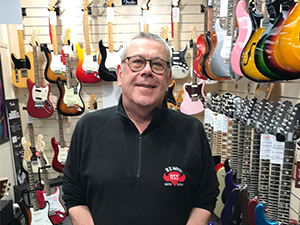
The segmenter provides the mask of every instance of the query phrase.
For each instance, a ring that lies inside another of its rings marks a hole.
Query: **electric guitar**
[[[186,49],[187,51],[187,46],[185,45],[183,49],[179,50],[179,39],[178,35],[179,17],[179,6],[180,0],[172,0],[172,19],[174,31],[174,45],[172,48],[172,78],[175,79],[180,79],[185,78],[188,74],[189,68],[187,63],[185,59]]]
[[[190,115],[196,114],[201,112],[205,109],[204,108],[202,101],[198,98],[200,98],[200,96],[205,99],[203,91],[205,83],[205,80],[201,80],[200,82],[197,82],[197,77],[194,72],[193,75],[193,81],[190,83],[185,83],[183,86],[183,91],[184,89],[185,96],[181,105],[181,112]],[[197,36],[195,28],[191,26],[190,28],[191,34],[191,38],[193,41],[193,59],[195,59],[197,55]]]
[[[65,219],[66,215],[66,211],[63,205],[60,201],[61,195],[61,191],[59,187],[55,187],[55,192],[51,193],[49,180],[45,162],[44,159],[44,153],[41,144],[43,136],[42,134],[39,134],[37,138],[37,150],[39,154],[42,174],[42,178],[44,182],[44,190],[42,191],[37,190],[37,195],[40,209],[44,206],[46,200],[50,205],[49,214],[50,220],[51,220],[53,224],[58,224],[62,222]]]
[[[176,88],[176,81],[174,80],[171,81],[173,82],[169,85],[168,90],[165,94],[165,100],[166,98],[168,108],[176,111],[178,110],[178,104],[174,94],[175,86]]]
[[[66,71],[65,65],[63,64],[62,59],[62,55],[58,53],[57,41],[56,24],[57,26],[56,18],[56,14],[55,10],[56,0],[50,0],[49,6],[50,16],[50,22],[49,26],[51,27],[51,38],[53,45],[53,51],[51,52],[47,47],[43,48],[43,50],[47,59],[47,63],[45,69],[45,78],[48,82],[52,83],[56,83],[58,76],[60,80],[65,81],[66,79],[65,75]]]
[[[89,108],[89,112],[92,112],[96,110],[97,108],[97,103],[94,92],[91,96],[89,103],[89,107],[87,108]]]
[[[37,157],[35,156],[36,150],[35,144],[30,148],[33,154],[30,160],[33,174],[34,173],[38,173],[38,167],[39,169]],[[33,122],[32,117],[29,116],[31,115],[27,115],[27,122],[28,126],[30,143],[35,143],[35,138],[33,126]],[[24,148],[27,141],[25,137],[22,137],[21,140],[22,147]],[[23,157],[23,160],[22,165],[25,170],[28,171],[27,164]],[[45,160],[47,165],[49,165],[47,157],[45,155]],[[45,143],[43,142],[42,141],[43,147],[45,147]]]
[[[72,86],[71,82],[71,78],[69,62],[69,54],[71,53],[70,38],[69,36],[70,30],[69,28],[65,33],[63,41],[64,47],[63,46],[64,50],[63,53],[65,61],[66,67],[66,82],[61,81],[60,77],[57,78],[57,85],[60,93],[57,102],[57,110],[58,110],[60,114],[67,116],[76,116],[80,115],[84,112],[85,108],[84,102],[83,101],[80,95],[81,88],[81,84],[82,83],[78,82],[77,86]]]
[[[13,52],[11,55],[11,59],[13,64],[13,69],[11,77],[12,83],[17,87],[22,88],[26,88],[27,86],[27,78],[30,78],[34,83],[35,79],[35,73],[33,65],[33,53],[31,52],[25,53],[24,45],[23,40],[23,25],[18,25],[17,28],[20,57],[18,60]]]
[[[105,81],[117,81],[117,74],[116,76],[117,65],[121,63],[120,60],[120,51],[122,48],[122,46],[120,46],[119,50],[115,51],[114,49],[113,40],[113,27],[112,22],[114,21],[107,21],[108,23],[108,48],[103,45],[103,41],[101,39],[99,43],[99,47],[101,54],[101,60],[99,68],[99,74],[101,79]],[[113,0],[107,0],[106,2],[107,6],[107,10],[112,9],[113,9],[114,5]],[[112,11],[107,11],[108,13]]]
[[[48,83],[45,87],[40,86],[39,79],[39,70],[38,66],[37,49],[38,39],[37,35],[39,32],[39,30],[34,28],[30,43],[33,49],[34,60],[35,76],[35,83],[28,78],[27,80],[27,84],[29,92],[29,98],[27,104],[27,111],[30,116],[37,118],[46,118],[51,116],[54,110],[52,104],[49,99],[50,89],[50,87]]]
[[[32,206],[30,208],[30,213],[28,210],[28,216],[27,214],[28,220],[29,220],[27,224],[34,225],[51,225],[53,224],[50,219],[48,214],[49,212],[49,202],[45,201],[43,208],[39,208],[39,205],[37,196],[36,192],[35,181],[31,166],[30,160],[32,155],[32,153],[30,149],[31,144],[30,142],[26,142],[24,150],[24,158],[27,163],[29,177],[30,195],[30,201]],[[39,146],[43,143],[38,143],[38,147]]]
[[[85,48],[85,50],[81,49],[79,43],[76,44],[76,49],[78,57],[78,62],[76,72],[76,76],[79,81],[83,83],[95,83],[100,81],[101,79],[99,76],[98,72],[99,62],[99,49],[96,50],[96,53],[91,53],[90,43],[89,36],[89,32],[88,11],[88,7],[90,7],[89,1],[88,0],[84,0],[83,5],[84,28]]]
[[[263,203],[260,203],[256,206],[254,214],[255,218],[255,224],[260,225],[279,225],[277,221],[273,220],[269,220],[265,215],[265,207]]]
[[[252,29],[252,25],[251,20],[246,8],[246,2],[243,0],[239,0],[236,7],[236,18],[238,25],[238,36],[233,48],[231,52],[230,63],[231,63],[231,67],[235,73],[239,76],[243,76],[242,72],[240,68],[240,62],[241,54],[243,49],[250,37]]]
[[[143,28],[143,32],[145,33],[149,32],[148,16],[148,14],[149,6],[148,6],[151,0],[143,0],[141,10],[142,8],[142,12]]]
[[[69,146],[66,146],[65,143],[63,129],[63,123],[61,114],[58,111],[57,113],[57,117],[59,128],[59,139],[60,143],[56,142],[55,137],[52,137],[51,140],[51,144],[54,151],[54,156],[52,162],[52,166],[55,171],[62,173],[63,171],[68,154],[69,150]]]
[[[225,187],[225,177],[226,173],[223,162],[216,165],[216,171],[217,177],[219,184],[219,189],[220,191],[218,197],[217,195],[217,200],[216,205],[214,211],[215,215],[220,218],[222,210],[224,207],[224,203],[222,201],[222,194]]]

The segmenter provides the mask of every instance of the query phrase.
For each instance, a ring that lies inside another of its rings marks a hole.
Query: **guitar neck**
[[[54,55],[58,55],[57,40],[56,27],[55,25],[51,25],[52,38],[53,44],[53,53]]]
[[[38,63],[37,50],[37,46],[32,46],[33,48],[34,63],[35,79],[35,85],[38,89],[40,87],[39,80],[39,72]]]
[[[35,144],[34,131],[33,127],[33,123],[28,123],[29,131],[30,142],[34,144],[33,145]]]
[[[59,130],[60,145],[63,149],[65,146],[64,136],[63,129],[63,124],[62,117],[60,113],[57,113],[58,118]]]
[[[175,53],[177,51],[179,51],[179,47],[178,34],[178,22],[174,22],[173,24],[174,26],[174,49]]]
[[[17,31],[18,35],[18,41],[19,45],[20,57],[21,59],[25,59],[25,53],[23,39],[23,31],[21,30],[19,30]]]
[[[70,71],[69,58],[69,54],[65,54],[65,58],[66,70],[66,80],[67,88],[70,89],[71,89],[72,85],[71,87],[71,76]]]
[[[46,165],[43,151],[38,152],[40,153],[40,157],[41,167],[43,168],[42,171],[42,177],[44,181],[44,188],[45,190],[46,196],[50,196],[51,195],[50,184],[48,177],[47,171],[45,167],[46,167]]]
[[[38,201],[37,196],[35,189],[35,181],[33,172],[32,168],[31,161],[27,161],[27,170],[29,177],[30,194],[30,197],[33,208],[34,211],[38,211],[39,209]]]
[[[244,144],[243,151],[242,170],[241,182],[242,186],[249,185],[250,181],[250,161],[251,151],[250,153],[251,147],[251,136],[252,130],[250,126],[245,126],[244,141],[243,139]]]
[[[231,167],[236,170],[238,166],[238,131],[239,133],[238,126],[238,121],[235,119],[233,119],[232,122],[232,138],[231,155]]]
[[[108,50],[111,54],[114,50],[113,41],[113,26],[112,22],[108,22]]]
[[[243,160],[239,160],[242,159],[243,159],[244,138],[245,132],[245,125],[239,123],[239,127],[238,140],[238,158],[237,175],[237,183],[241,183],[242,174],[242,170]]]
[[[88,16],[88,12],[86,11],[84,11],[84,31],[85,45],[85,49],[86,55],[91,55],[90,41],[89,38],[89,29]]]

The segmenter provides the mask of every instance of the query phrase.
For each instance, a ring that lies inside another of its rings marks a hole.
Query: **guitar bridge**
[[[93,70],[86,70],[86,73],[89,74],[93,74]]]
[[[26,69],[22,69],[21,71],[21,75],[24,79],[24,77],[28,77],[27,72],[27,70]]]
[[[62,73],[61,70],[54,70],[54,74],[58,75]]]

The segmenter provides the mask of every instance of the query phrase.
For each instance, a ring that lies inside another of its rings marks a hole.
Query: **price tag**
[[[50,11],[49,14],[50,12],[49,16],[50,20],[50,24],[53,26],[56,26],[57,24],[56,12],[54,11]]]
[[[64,45],[63,48],[64,53],[67,54],[71,54],[72,52],[72,50],[71,45]]]
[[[172,9],[172,16],[173,22],[179,22],[179,8],[177,7],[173,8]]]
[[[23,30],[24,29],[23,24],[17,24],[17,30]]]
[[[217,117],[217,131],[222,131],[223,116],[222,114],[218,114]]]
[[[213,131],[216,132],[217,130],[217,119],[218,121],[217,115],[213,115]]]
[[[274,136],[269,134],[261,134],[260,147],[260,159],[264,159],[269,160],[271,159],[271,153],[273,142],[273,140]]]
[[[109,22],[113,23],[114,21],[114,7],[108,7],[107,10],[107,20],[108,24]]]
[[[273,143],[273,145],[271,155],[270,163],[278,164],[282,165],[283,163],[284,153],[284,149],[285,143],[283,142],[278,142],[274,136]]]
[[[27,121],[30,125],[31,124],[33,123],[33,119],[28,113],[28,111],[26,111],[27,115]]]
[[[149,19],[148,21],[149,14],[149,11],[147,10],[143,10],[143,13],[142,20],[144,24],[148,24]]]
[[[204,116],[204,124],[211,124],[211,115],[212,117],[211,110],[209,109],[205,109]]]
[[[222,125],[222,131],[223,133],[227,133],[228,131],[228,117],[224,115],[223,114]]]

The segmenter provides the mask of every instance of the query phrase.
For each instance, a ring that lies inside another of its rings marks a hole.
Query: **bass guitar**
[[[174,37],[174,45],[172,48],[172,78],[175,79],[180,79],[185,78],[188,74],[189,68],[187,63],[185,59],[186,49],[187,51],[187,46],[185,45],[183,49],[179,51],[179,39],[178,35],[179,15],[179,6],[180,0],[172,0],[172,19],[173,25],[174,31],[173,29]]]
[[[58,76],[60,80],[65,81],[66,79],[65,75],[66,71],[64,70],[66,70],[65,66],[62,61],[62,55],[58,54],[57,39],[56,26],[57,24],[56,19],[55,4],[56,6],[55,0],[51,0],[49,4],[50,18],[50,23],[49,25],[51,29],[51,40],[53,44],[53,50],[52,52],[46,47],[43,48],[47,61],[47,62],[44,75],[46,80],[51,83],[56,83]]]
[[[27,88],[27,80],[28,78],[35,82],[35,73],[33,65],[33,53],[31,52],[25,53],[24,45],[23,40],[23,25],[18,25],[17,28],[20,56],[19,60],[13,52],[11,55],[11,59],[13,64],[13,68],[11,78],[13,85],[20,88]]]
[[[41,166],[42,176],[42,178],[44,182],[44,190],[42,191],[36,190],[40,209],[44,206],[46,200],[50,205],[49,214],[50,220],[51,220],[53,224],[58,224],[64,221],[64,220],[66,216],[66,211],[63,205],[60,201],[61,197],[61,192],[60,188],[56,186],[55,188],[55,192],[51,194],[50,185],[50,184],[48,176],[48,172],[46,168],[46,164],[45,164],[43,148],[42,148],[40,143],[42,142],[43,135],[39,134],[37,138],[37,150],[39,154]]]
[[[59,128],[59,137],[60,143],[56,142],[55,137],[52,137],[51,140],[51,144],[54,151],[54,156],[52,162],[52,166],[55,171],[62,173],[63,171],[68,154],[69,150],[69,147],[65,145],[64,135],[63,130],[63,123],[61,114],[58,111],[57,113],[57,117]]]
[[[64,35],[63,43],[64,45],[63,50],[66,68],[66,82],[61,81],[59,76],[57,79],[57,85],[60,93],[57,102],[57,109],[60,114],[67,116],[76,116],[80,115],[84,112],[85,108],[84,102],[83,101],[80,95],[81,88],[81,84],[82,83],[78,82],[77,86],[72,86],[71,82],[71,78],[69,62],[69,54],[71,53],[70,38],[69,36],[70,30],[69,28]]]
[[[91,53],[91,50],[89,36],[89,32],[88,11],[88,7],[90,7],[89,1],[88,0],[84,0],[83,5],[83,9],[84,27],[85,49],[85,50],[81,49],[79,43],[76,44],[76,49],[78,57],[78,62],[76,72],[76,76],[79,81],[83,83],[95,83],[100,81],[101,79],[99,76],[98,72],[99,64],[99,49],[96,50],[96,53]]]
[[[48,212],[49,214],[49,202],[45,201],[45,202],[42,208],[39,208],[39,205],[36,191],[34,175],[33,174],[30,161],[32,154],[31,150],[30,149],[31,144],[32,143],[28,142],[25,144],[24,153],[24,158],[27,163],[29,177],[30,195],[30,200],[32,207],[31,205],[30,210],[31,211],[27,210],[25,211],[29,214],[27,216],[28,220],[27,224],[30,225],[51,225],[53,224],[49,217]],[[39,146],[43,143],[37,143],[38,147]]]
[[[35,83],[33,82],[28,78],[27,80],[27,84],[29,92],[29,98],[27,104],[27,111],[30,116],[37,118],[46,118],[51,116],[54,110],[52,104],[49,99],[50,89],[50,87],[48,83],[45,87],[40,86],[39,79],[39,70],[38,66],[37,49],[38,39],[37,35],[39,32],[39,30],[34,28],[30,43],[33,49],[34,60],[35,74]]]
[[[201,98],[205,99],[203,91],[205,83],[205,80],[201,80],[200,82],[197,82],[197,77],[194,72],[193,75],[193,81],[190,83],[186,83],[183,85],[183,89],[185,94],[185,96],[181,105],[181,112],[189,115],[193,115],[202,112],[204,109],[203,102],[199,99]],[[193,59],[195,59],[197,54],[197,36],[195,28],[191,26],[190,28],[192,40],[193,40]]]
[[[113,40],[113,24],[112,26],[113,21],[107,21],[108,23],[108,48],[103,45],[103,41],[101,39],[99,43],[99,47],[101,54],[101,60],[99,68],[99,74],[101,79],[105,81],[117,81],[117,74],[116,76],[117,65],[121,63],[120,60],[120,51],[122,48],[122,46],[120,46],[119,50],[115,51],[114,49]],[[107,12],[109,13],[112,11],[108,11],[114,7],[113,0],[107,0],[106,2],[107,8]]]

